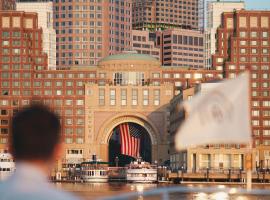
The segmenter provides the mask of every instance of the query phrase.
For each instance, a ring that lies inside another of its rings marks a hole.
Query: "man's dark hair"
[[[43,105],[34,105],[24,108],[16,114],[13,118],[11,128],[12,129],[11,142],[13,152],[13,156],[18,160],[47,160],[51,159],[54,150],[56,146],[60,139],[60,131],[61,127],[59,117],[45,106]]]

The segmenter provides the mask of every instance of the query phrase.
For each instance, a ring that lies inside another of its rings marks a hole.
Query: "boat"
[[[15,162],[14,162],[11,154],[7,153],[0,153],[0,181],[7,179],[8,177],[14,173],[15,169]]]
[[[157,182],[157,165],[152,165],[149,163],[141,160],[143,159],[139,158],[138,159],[132,162],[128,165],[127,164],[126,175],[126,180],[127,182],[136,183],[153,183]]]
[[[83,182],[95,182],[97,183],[108,182],[109,178],[108,172],[109,170],[108,166],[109,164],[108,162],[104,162],[99,159],[96,159],[96,157],[94,154],[91,161],[82,162],[81,165],[81,178]]]

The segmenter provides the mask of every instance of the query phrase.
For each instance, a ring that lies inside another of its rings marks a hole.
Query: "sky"
[[[266,9],[270,10],[270,0],[245,0],[246,8],[246,9],[250,9],[254,10],[258,9],[262,10],[266,10]]]

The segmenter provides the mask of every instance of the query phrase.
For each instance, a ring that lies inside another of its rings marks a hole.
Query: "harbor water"
[[[178,186],[179,187],[188,187],[192,188],[196,187],[203,188],[210,187],[219,189],[224,188],[230,188],[236,191],[235,193],[231,194],[224,192],[220,192],[207,193],[201,192],[193,193],[189,192],[181,193],[178,192],[169,194],[169,199],[174,200],[190,199],[191,200],[269,200],[270,196],[262,195],[243,195],[237,194],[237,189],[246,187],[243,185],[235,184],[225,184],[219,183],[215,184],[203,183],[190,183],[174,185],[170,184],[139,184],[117,183],[54,183],[57,188],[71,192],[85,200],[92,200],[106,197],[110,197],[122,194],[129,192],[137,192],[141,193],[145,191],[157,188],[164,187]],[[253,187],[255,189],[270,189],[270,184],[254,184]],[[140,195],[134,199],[140,200],[145,199],[162,199],[161,195],[157,195],[149,197],[144,197]]]

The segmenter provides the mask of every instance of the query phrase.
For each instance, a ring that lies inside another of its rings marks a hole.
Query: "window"
[[[270,126],[270,120],[263,120],[263,126]]]
[[[62,90],[56,90],[56,95],[59,95],[57,96],[62,95]]]
[[[247,41],[243,40],[241,40],[240,43],[241,46],[243,46],[247,45]]]
[[[65,105],[70,106],[73,104],[73,100],[69,99],[66,99],[65,101]]]
[[[73,143],[73,138],[65,138],[65,142],[66,144],[70,144]]]
[[[99,105],[105,105],[105,89],[99,89]]]
[[[257,37],[257,32],[251,32],[251,37],[253,38]]]
[[[77,121],[77,123],[75,124],[80,125],[84,125],[84,119],[82,119],[78,118]]]
[[[216,62],[220,63],[223,62],[223,58],[218,58],[217,57]]]
[[[143,105],[145,106],[149,104],[149,90],[145,89],[143,91]]]
[[[263,130],[263,135],[265,136],[269,136],[270,134],[270,130]]]
[[[252,120],[252,125],[255,126],[259,126],[259,120]]]
[[[270,107],[270,101],[263,101],[263,107]]]
[[[132,105],[137,105],[138,103],[138,90],[136,89],[132,89]]]
[[[154,91],[154,105],[157,106],[160,104],[160,90],[156,89]]]
[[[160,74],[158,73],[153,73],[153,78],[160,78]]]
[[[260,113],[259,114],[259,110],[252,110],[252,116],[258,117]]]
[[[125,89],[121,89],[121,104],[122,106],[126,106],[127,104],[127,90]]]
[[[242,30],[239,34],[240,37],[242,38],[247,36],[247,33],[243,31]]]
[[[262,36],[263,38],[267,38],[268,36],[268,32],[262,32]]]
[[[241,48],[240,51],[241,54],[245,54],[246,53],[246,49],[245,48]]]
[[[258,107],[259,106],[259,102],[257,101],[252,101],[252,106],[254,107]]]
[[[73,124],[73,120],[69,118],[67,118],[66,121],[66,125],[72,125]],[[66,135],[67,133],[67,128],[66,130]]]
[[[114,105],[112,106],[116,105],[116,90],[114,89],[110,89],[110,105]]]
[[[252,54],[257,54],[257,49],[256,48],[252,48],[251,51]]]
[[[257,41],[251,41],[251,46],[256,46],[257,45]]]
[[[252,91],[252,96],[254,97],[258,96],[258,92],[256,91]]]
[[[84,100],[76,100],[76,105],[79,106],[83,106],[84,104]]]

